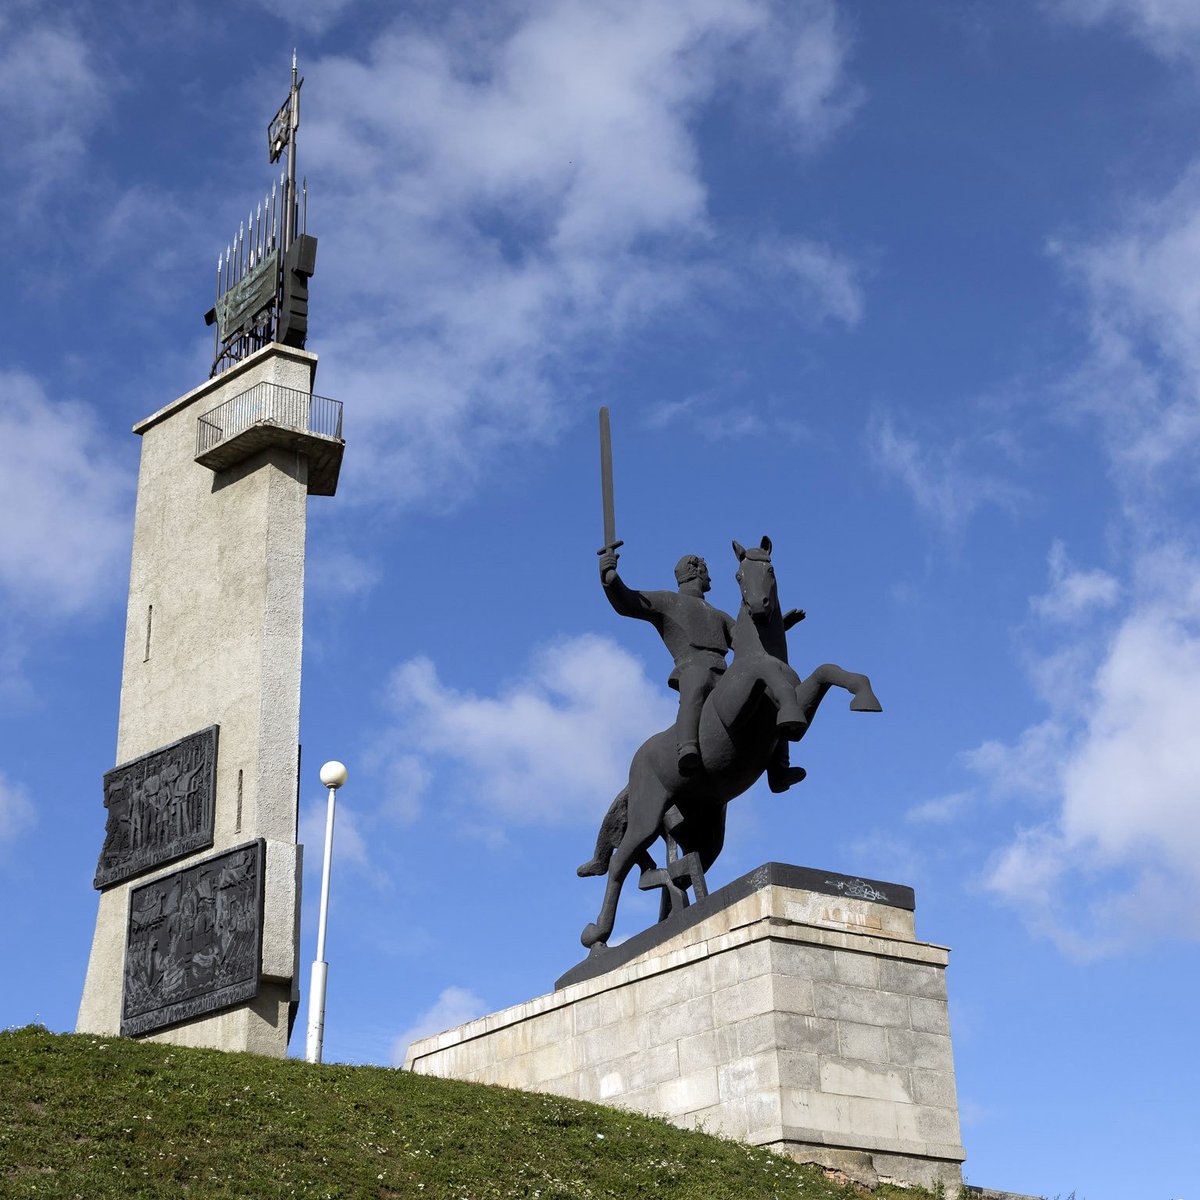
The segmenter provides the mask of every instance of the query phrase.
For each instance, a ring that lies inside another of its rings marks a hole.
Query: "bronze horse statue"
[[[687,775],[680,773],[673,727],[656,733],[640,746],[631,762],[628,785],[614,799],[600,829],[593,858],[578,869],[579,876],[608,874],[605,893],[597,920],[585,926],[580,941],[594,953],[607,945],[624,881],[634,865],[641,867],[640,888],[663,887],[660,920],[687,903],[688,885],[700,900],[708,894],[704,876],[724,844],[726,804],[754,784],[779,750],[779,741],[800,741],[830,686],[850,691],[852,711],[882,711],[867,677],[826,662],[802,680],[788,663],[785,626],[771,560],[772,541],[764,535],[760,547],[747,549],[734,540],[742,602],[734,627],[732,661],[704,702],[699,729],[703,772]],[[666,867],[658,868],[648,849],[661,836],[666,844]],[[800,769],[793,769],[793,782],[804,776]]]

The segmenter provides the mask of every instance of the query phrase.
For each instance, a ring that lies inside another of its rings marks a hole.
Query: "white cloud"
[[[855,263],[825,244],[803,239],[775,239],[760,244],[755,249],[759,267],[764,275],[777,275],[786,280],[798,316],[808,315],[810,319],[834,318],[850,328],[857,325],[863,315],[864,301],[860,280],[861,270]]]
[[[723,445],[736,438],[769,438],[799,441],[809,437],[808,428],[796,418],[797,404],[794,396],[783,398],[766,397],[758,400],[753,407],[737,403],[724,389],[716,388],[674,400],[666,400],[651,404],[645,409],[640,423],[646,430],[660,430],[680,424],[711,442]],[[736,380],[734,387],[740,387],[741,380]]]
[[[538,651],[527,674],[492,697],[459,691],[442,683],[431,660],[418,657],[399,666],[391,679],[390,698],[397,720],[386,739],[397,748],[397,769],[404,778],[415,776],[417,784],[396,801],[411,814],[431,776],[452,769],[466,778],[458,792],[484,811],[502,814],[507,822],[524,823],[591,821],[621,788],[632,753],[650,732],[672,726],[676,704],[662,684],[649,680],[639,662],[613,642],[593,635],[554,642]]]
[[[1200,7],[1192,0],[1048,0],[1052,10],[1064,18],[1086,24],[1095,24],[1110,21],[1125,29],[1166,60],[1200,58]]]
[[[0,370],[0,444],[7,448],[5,467],[0,473],[0,512],[6,514],[0,528],[0,590],[19,611],[41,617],[72,616],[108,603],[123,594],[127,585],[130,526],[130,486],[121,462],[88,405],[50,400],[36,380],[21,371]]]
[[[35,823],[35,810],[25,790],[19,785],[8,779],[3,772],[0,772],[0,849],[13,840]]]
[[[969,806],[973,797],[969,791],[959,791],[930,799],[914,806],[905,813],[905,819],[910,822],[919,823],[941,824],[950,822],[960,816],[965,808]]]
[[[1001,797],[1018,798],[1052,797],[1057,794],[1060,762],[1065,750],[1068,733],[1063,723],[1056,719],[1050,718],[1029,726],[1010,744],[990,739],[962,756],[968,767],[986,777],[993,792]]]
[[[359,554],[345,546],[331,543],[327,537],[311,538],[306,558],[305,575],[306,586],[313,595],[336,601],[368,594],[382,578],[382,566],[375,560]]]
[[[844,78],[845,39],[828,0],[702,0],[684,5],[656,0],[549,0],[540,5],[458,6],[435,33],[393,30],[377,38],[363,58],[331,57],[318,63],[322,91],[305,112],[306,160],[322,179],[322,208],[340,213],[322,273],[327,358],[339,362],[338,392],[354,409],[360,486],[379,497],[456,501],[504,447],[549,440],[560,428],[574,349],[584,341],[599,353],[667,307],[729,300],[762,304],[785,295],[810,317],[854,324],[863,304],[855,270],[845,257],[816,240],[776,238],[775,254],[717,227],[708,206],[696,127],[717,97],[739,96],[756,128],[768,127],[785,154],[829,136],[856,102]]]
[[[644,412],[641,423],[644,428],[652,430],[660,430],[682,421],[693,423],[700,414],[718,405],[719,401],[715,394],[693,394],[680,399],[658,401],[648,406]]]
[[[1072,566],[1059,542],[1050,549],[1050,588],[1030,604],[1052,641],[1048,651],[1029,664],[1033,679],[1050,712],[1011,743],[988,741],[966,757],[998,796],[1034,799],[1042,812],[1013,833],[990,865],[986,884],[1067,953],[1082,957],[1121,951],[1143,938],[1200,937],[1200,606],[1200,563],[1194,540],[1195,465],[1200,436],[1200,168],[1195,165],[1165,197],[1128,205],[1118,229],[1089,241],[1053,242],[1050,249],[1081,291],[1090,344],[1085,359],[1065,390],[1095,425],[1124,504],[1118,532],[1130,563],[1129,580]],[[1076,12],[1136,21],[1146,37],[1200,30],[1197,11],[1168,4],[1100,3],[1072,6]]]
[[[355,810],[339,797],[336,805],[333,847],[333,860],[335,866],[369,868],[369,860],[366,841],[361,832]],[[319,877],[324,853],[327,813],[327,797],[311,800],[302,810],[297,839],[306,847],[305,866],[307,871],[316,871]]]
[[[449,986],[440,993],[436,1002],[416,1019],[413,1024],[398,1035],[392,1046],[391,1061],[393,1066],[402,1066],[409,1046],[413,1041],[466,1023],[486,1014],[487,1007],[484,1001],[472,991],[458,986]]]
[[[950,440],[942,444],[923,443],[913,435],[898,429],[890,416],[877,414],[867,426],[868,448],[875,465],[907,490],[919,512],[949,535],[960,534],[978,509],[987,504],[1011,507],[1021,496],[1019,489],[983,468],[976,461],[986,451],[1006,450],[1002,439],[976,438],[971,441]]]
[[[313,35],[320,35],[339,21],[348,8],[352,6],[353,0],[257,0],[261,7],[290,25],[298,27]]]
[[[936,843],[926,839],[920,847],[898,836],[892,831],[877,830],[853,838],[848,842],[847,857],[863,875],[884,881],[900,882],[910,886],[917,885],[928,876],[930,861],[937,856],[938,848]]]
[[[1123,487],[1157,492],[1169,479],[1170,467],[1192,474],[1195,453],[1200,446],[1200,168],[1194,166],[1165,197],[1134,205],[1119,231],[1090,242],[1052,242],[1050,249],[1083,292],[1092,352],[1073,383],[1079,406],[1100,419],[1106,447]]]
[[[10,196],[15,189],[24,212],[52,181],[72,175],[85,151],[87,137],[103,115],[108,92],[84,37],[64,22],[49,21],[24,27],[15,12],[0,16],[0,161]]]
[[[411,824],[419,816],[422,802],[433,777],[432,769],[426,759],[414,753],[391,752],[385,756],[383,773],[385,780],[383,813],[403,825]]]
[[[1048,557],[1051,586],[1047,592],[1030,600],[1031,606],[1036,614],[1044,619],[1060,621],[1073,621],[1096,609],[1112,608],[1119,596],[1119,583],[1115,577],[1101,570],[1077,570],[1072,567],[1062,542],[1057,540],[1052,544]]]
[[[789,0],[781,4],[750,6],[769,10],[770,20],[760,17],[752,43],[755,56],[740,73],[743,80],[759,79],[763,85],[778,87],[780,119],[790,122],[791,133],[805,142],[827,138],[848,119],[864,98],[863,88],[844,79],[844,68],[848,45],[836,5],[817,0]]]
[[[1066,951],[1080,956],[1117,951],[1142,935],[1200,937],[1200,662],[1200,562],[1175,549],[1148,555],[1139,563],[1136,598],[1109,639],[1087,688],[1064,693],[1054,718],[1028,730],[1011,749],[992,742],[975,753],[974,765],[996,786],[1009,791],[1025,782],[1040,782],[1058,803],[1055,816],[1020,830],[992,865],[987,882],[996,893],[1025,912],[1031,926],[1053,938]]]
[[[215,250],[207,235],[211,230],[192,219],[194,203],[165,189],[139,181],[111,192],[97,212],[95,230],[89,235],[83,254],[89,267],[96,271],[120,270],[122,298],[143,308],[168,307],[178,296],[179,279],[193,273],[199,263],[209,261],[215,277]]]

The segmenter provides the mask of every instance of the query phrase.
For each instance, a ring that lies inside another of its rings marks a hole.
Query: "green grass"
[[[504,1197],[661,1197],[673,1200],[856,1200],[866,1193],[827,1179],[817,1170],[762,1151],[601,1106],[369,1067],[324,1066],[78,1035],[56,1035],[32,1026],[0,1033],[0,1197],[78,1197],[88,1200],[133,1197],[257,1198],[298,1197],[452,1200]]]

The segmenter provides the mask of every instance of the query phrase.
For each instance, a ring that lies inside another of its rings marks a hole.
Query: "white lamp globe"
[[[338,760],[331,760],[323,765],[320,770],[320,779],[323,785],[329,788],[337,789],[345,784],[347,777],[347,767]]]

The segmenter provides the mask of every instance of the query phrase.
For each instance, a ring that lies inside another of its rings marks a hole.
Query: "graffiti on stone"
[[[825,882],[843,894],[850,897],[872,901],[879,901],[888,902],[888,895],[868,882],[859,878],[834,880],[828,878]]]
[[[125,959],[121,1035],[136,1036],[244,1002],[257,995],[260,975],[264,888],[265,842],[261,839],[197,863],[132,889]]]
[[[109,771],[104,775],[104,802],[107,812],[104,844],[97,864],[94,885],[98,890],[213,845],[218,726],[214,725]]]

